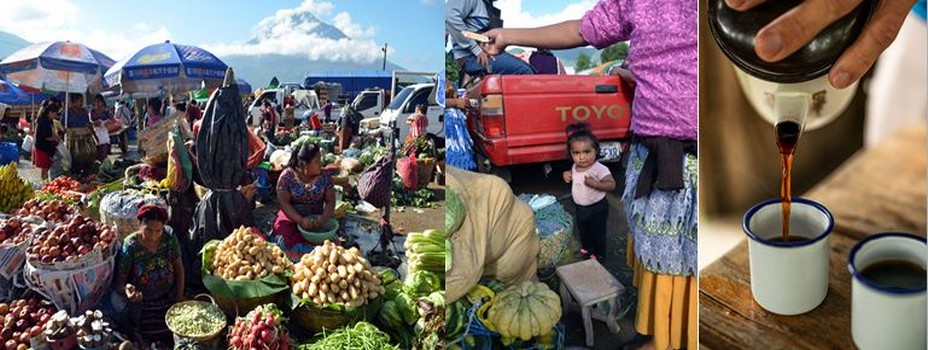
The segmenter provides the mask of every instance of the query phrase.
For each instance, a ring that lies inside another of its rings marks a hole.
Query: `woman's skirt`
[[[626,174],[626,187],[622,198],[630,229],[628,244],[627,264],[635,271],[634,284],[638,289],[636,328],[639,333],[653,336],[656,349],[697,348],[697,336],[698,292],[696,280],[697,224],[697,159],[695,155],[685,155],[683,161],[683,189],[666,191],[654,188],[649,195],[635,198],[638,179],[649,151],[645,146],[636,143],[631,147]]]

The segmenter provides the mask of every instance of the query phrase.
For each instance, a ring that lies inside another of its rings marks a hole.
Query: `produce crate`
[[[138,134],[139,148],[145,151],[146,155],[152,159],[151,162],[156,162],[160,159],[166,160],[168,152],[167,145],[167,141],[169,134],[174,128],[175,124],[180,125],[182,135],[185,140],[193,137],[186,119],[178,115],[174,116],[161,121],[154,125],[146,128]]]

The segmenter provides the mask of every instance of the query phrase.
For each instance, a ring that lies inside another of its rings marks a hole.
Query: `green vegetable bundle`
[[[390,337],[375,326],[366,322],[360,322],[352,327],[342,328],[330,333],[323,332],[320,336],[320,339],[310,344],[299,345],[298,350],[379,350],[399,349],[398,347],[390,343]]]
[[[444,231],[428,229],[421,233],[415,232],[410,233],[406,236],[405,243],[407,261],[409,268],[409,275],[414,275],[420,271],[426,271],[434,273],[442,280],[444,279],[446,251],[446,242],[447,236]]]

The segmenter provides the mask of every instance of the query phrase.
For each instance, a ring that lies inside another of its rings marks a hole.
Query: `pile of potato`
[[[368,300],[372,300],[384,294],[385,290],[378,275],[372,271],[369,262],[362,256],[357,248],[346,249],[327,240],[322,245],[318,246],[310,253],[302,256],[300,263],[294,265],[294,272],[291,279],[293,294],[302,299],[311,299],[313,303],[318,305],[335,304],[357,307],[366,304]]]
[[[213,274],[224,279],[241,281],[261,279],[271,274],[280,274],[289,269],[292,264],[281,249],[275,245],[269,243],[251,231],[251,229],[243,226],[236,230],[229,236],[218,244],[214,253],[212,264],[212,270]]]

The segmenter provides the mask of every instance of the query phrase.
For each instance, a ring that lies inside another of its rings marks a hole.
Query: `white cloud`
[[[533,15],[523,9],[523,0],[499,0],[494,2],[494,5],[501,10],[501,15],[506,27],[515,28],[520,28],[535,27],[553,24],[569,20],[581,19],[584,14],[595,6],[597,0],[580,0],[564,5],[558,12]]]
[[[69,0],[50,0],[45,2],[27,1],[5,1],[3,5],[3,11],[0,11],[0,30],[10,32],[21,33],[21,36],[30,41],[48,40],[43,33],[50,25],[54,27],[71,27],[77,23],[78,7]]]
[[[360,39],[373,37],[376,32],[375,28],[373,26],[369,26],[365,29],[360,25],[353,22],[349,13],[345,12],[339,12],[334,18],[332,24],[348,36],[355,39]]]
[[[41,3],[29,1],[17,1],[4,4],[4,11],[0,11],[0,31],[11,32],[30,42],[38,42],[67,40],[80,43],[104,53],[115,60],[119,60],[146,45],[161,42],[171,39],[171,33],[164,27],[154,27],[150,24],[143,22],[136,23],[128,29],[117,32],[109,32],[87,23],[80,23],[80,9],[70,0],[49,0]]]
[[[246,43],[229,44],[225,43],[203,45],[207,49],[219,56],[230,55],[255,55],[278,54],[291,55],[296,54],[303,55],[313,60],[348,61],[369,63],[382,58],[381,46],[373,40],[376,30],[375,26],[365,26],[355,22],[347,12],[339,12],[330,18],[336,7],[330,2],[317,2],[313,0],[305,0],[297,8],[277,10],[274,15],[263,18],[252,30],[253,39]],[[310,17],[327,22],[345,34],[349,38],[337,38],[319,34],[322,24]]]
[[[324,16],[330,13],[334,9],[334,5],[330,2],[323,1],[321,2],[317,2],[313,0],[305,0],[296,8],[291,10],[289,9],[283,9],[278,11],[279,14],[282,11],[309,12],[317,16]]]
[[[368,63],[382,58],[382,45],[373,40],[377,31],[374,26],[356,23],[346,11],[335,13],[335,5],[330,1],[304,0],[296,8],[282,9],[264,18],[252,29],[253,41],[248,43],[228,43],[206,44],[202,46],[219,56],[232,54],[249,55],[278,54],[300,54],[314,60],[349,61]],[[80,22],[81,11],[89,11],[74,4],[75,0],[48,0],[40,3],[35,1],[5,1],[0,12],[0,30],[16,34],[31,42],[68,40],[81,43],[107,54],[116,61],[146,46],[172,39],[172,34],[167,28],[156,23],[140,22],[118,30],[104,30],[92,23]],[[349,37],[338,39],[321,36],[313,31],[322,24],[311,20],[310,16],[329,23]],[[392,55],[394,50],[390,48],[388,54]]]

